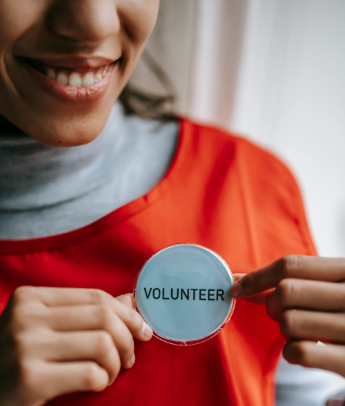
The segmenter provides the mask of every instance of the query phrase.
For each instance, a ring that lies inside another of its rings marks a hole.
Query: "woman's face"
[[[88,143],[98,136],[105,124],[111,109],[132,73],[141,55],[145,41],[154,28],[160,0],[0,0],[0,113],[23,131],[38,141],[51,146],[73,146]]]

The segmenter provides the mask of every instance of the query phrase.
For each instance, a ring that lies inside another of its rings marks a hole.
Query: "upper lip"
[[[99,68],[105,66],[107,66],[116,61],[118,59],[112,59],[104,57],[94,56],[95,57],[88,56],[84,57],[76,56],[68,56],[64,57],[54,57],[32,58],[28,57],[28,59],[32,59],[45,64],[52,67],[61,68],[72,69],[80,71],[87,71]]]

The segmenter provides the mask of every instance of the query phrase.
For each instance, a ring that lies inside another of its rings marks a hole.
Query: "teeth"
[[[86,73],[83,77],[80,73],[63,70],[58,71],[57,69],[51,68],[47,68],[46,73],[47,76],[58,81],[60,83],[67,85],[71,87],[88,87],[92,86],[96,83],[100,82],[105,78],[107,74],[107,70],[99,71],[95,74],[94,72],[90,72]]]
[[[101,81],[102,81],[103,78],[101,73],[97,73],[94,78],[95,79],[95,83],[97,83]]]
[[[57,80],[58,82],[63,84],[67,84],[69,83],[68,76],[63,72],[59,72],[57,76]]]
[[[107,76],[107,71],[98,72],[95,74],[91,72],[86,73],[83,79],[80,74],[77,72],[70,73],[64,69],[57,73],[57,69],[47,68],[46,74],[52,79],[56,80],[64,85],[68,85],[72,87],[88,87],[100,82]]]
[[[50,68],[47,69],[47,74],[50,78],[55,79],[57,78],[56,71],[54,69]]]
[[[69,86],[74,87],[81,87],[82,83],[82,81],[81,76],[76,72],[74,72],[70,75],[69,80]]]
[[[88,72],[84,77],[82,81],[82,86],[84,87],[93,86],[95,82],[95,78],[93,74],[94,73]]]

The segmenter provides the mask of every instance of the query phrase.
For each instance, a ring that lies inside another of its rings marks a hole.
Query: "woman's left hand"
[[[284,257],[265,267],[254,271],[246,275],[238,274],[234,275],[236,281],[230,289],[232,296],[237,299],[244,299],[257,303],[266,304],[268,316],[279,322],[282,333],[287,337],[288,341],[283,350],[283,357],[291,363],[302,365],[306,367],[319,368],[335,372],[345,377],[345,258],[327,258],[291,255]],[[328,346],[316,346],[317,341],[326,342]]]

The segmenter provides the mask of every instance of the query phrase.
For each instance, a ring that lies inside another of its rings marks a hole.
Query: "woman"
[[[340,341],[332,328],[325,331],[326,320],[317,313],[320,327],[295,331],[294,316],[302,314],[303,326],[308,326],[315,310],[331,311],[341,332],[341,283],[344,267],[342,260],[283,256],[289,255],[315,255],[297,186],[291,174],[277,159],[246,141],[217,129],[196,124],[188,120],[171,120],[166,123],[126,116],[117,101],[136,65],[156,20],[159,0],[107,0],[43,1],[23,0],[19,6],[8,0],[0,0],[0,47],[1,179],[0,301],[5,309],[1,315],[0,343],[1,405],[79,404],[158,405],[208,405],[213,404],[268,405],[273,403],[274,371],[284,340],[277,324],[267,316],[264,307],[244,301],[239,302],[230,324],[219,336],[199,346],[179,348],[151,339],[152,331],[132,308],[131,291],[136,274],[146,259],[154,252],[174,243],[191,242],[207,246],[219,253],[236,273],[245,273],[271,263],[269,267],[251,274],[233,286],[232,295],[240,298],[275,288],[268,302],[269,315],[281,319],[283,333],[293,340],[285,349],[287,359],[309,366],[319,366],[342,373],[341,361],[343,347],[319,348],[304,340]],[[305,301],[295,295],[295,285],[311,293]],[[331,293],[333,302],[320,299]]]

